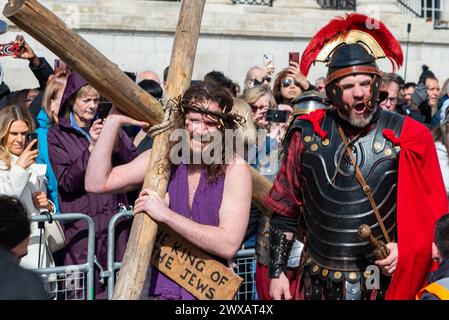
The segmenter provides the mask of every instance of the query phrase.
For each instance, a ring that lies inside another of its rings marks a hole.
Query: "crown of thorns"
[[[195,112],[203,114],[211,117],[217,120],[222,126],[229,125],[227,126],[238,125],[243,125],[246,121],[243,117],[237,114],[232,110],[232,106],[226,106],[223,108],[223,112],[217,112],[209,110],[210,102],[212,101],[208,100],[204,103],[197,101],[191,102],[191,100],[182,99],[184,100],[178,99],[178,110],[185,114],[189,112]],[[171,102],[174,103],[173,99]]]

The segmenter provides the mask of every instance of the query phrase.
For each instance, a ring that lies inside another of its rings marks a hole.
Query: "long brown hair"
[[[186,116],[188,112],[195,108],[196,105],[208,101],[216,102],[222,110],[222,114],[216,116],[220,120],[221,124],[219,128],[222,138],[222,147],[225,146],[225,129],[236,129],[239,121],[239,117],[231,113],[233,106],[233,99],[230,93],[226,89],[211,82],[200,81],[192,86],[187,90],[179,103],[179,106],[175,110],[174,120],[172,124],[172,129],[184,129],[186,126]],[[207,165],[208,181],[213,183],[216,179],[225,174],[226,166],[228,160],[225,148],[223,147],[221,157],[221,163],[215,163]],[[170,151],[180,141],[170,141]],[[235,156],[235,144],[232,155]]]
[[[284,79],[288,76],[288,69],[285,69],[280,72],[277,75],[274,82],[273,89],[273,95],[277,103],[280,104],[282,103],[284,98],[282,97],[281,90],[282,83]]]
[[[28,131],[34,131],[35,128],[33,119],[29,112],[24,108],[17,105],[10,105],[0,111],[0,160],[9,170],[11,165],[10,158],[11,154],[10,153],[6,146],[8,136],[12,123],[16,121],[21,121],[25,122],[28,126]]]
[[[290,99],[283,97],[281,91],[282,83],[289,75],[288,69],[285,69],[278,73],[275,79],[273,87],[273,95],[275,99],[278,104],[288,104],[292,106],[291,99]],[[304,91],[303,88],[300,86],[298,86],[301,95]],[[297,81],[295,80],[293,79],[293,81]]]

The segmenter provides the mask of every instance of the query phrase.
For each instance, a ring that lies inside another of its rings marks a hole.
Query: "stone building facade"
[[[251,66],[261,65],[264,52],[274,54],[275,71],[279,71],[288,65],[288,51],[303,51],[313,35],[333,17],[345,14],[345,10],[325,10],[314,0],[273,0],[273,6],[233,4],[233,0],[207,0],[203,20],[193,78],[200,79],[209,71],[216,70],[222,71],[236,82],[242,84],[247,71]],[[131,0],[127,1],[111,0],[56,0],[52,1],[40,0],[41,3],[50,9],[112,61],[118,64],[123,70],[137,72],[150,69],[158,72],[162,76],[162,71],[169,63],[175,30],[181,3],[173,1]],[[407,13],[397,0],[356,0],[356,10],[382,20],[403,45],[405,55],[408,22],[412,25],[408,57],[407,81],[417,81],[423,64],[427,64],[442,81],[449,78],[449,30],[434,30],[433,23]],[[26,62],[7,58],[1,58],[7,84],[14,89],[36,86],[32,74],[28,71]],[[48,50],[28,36],[28,40],[37,53],[52,62],[57,57]],[[20,32],[17,27],[10,25],[10,32],[0,36],[1,44],[13,40],[16,34]],[[309,77],[311,81],[325,74],[325,65],[317,65],[312,68]],[[449,2],[447,8],[443,6],[441,17],[449,19]],[[385,71],[391,71],[391,65],[387,62],[380,64]],[[398,73],[403,76],[406,68],[402,68]],[[7,1],[3,0],[0,3],[3,7]]]

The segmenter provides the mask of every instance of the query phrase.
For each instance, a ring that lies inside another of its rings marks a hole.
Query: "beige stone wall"
[[[193,77],[200,80],[208,71],[215,70],[223,71],[234,80],[242,83],[247,70],[254,65],[261,65],[263,53],[273,53],[277,72],[288,65],[288,51],[303,51],[313,35],[333,17],[345,12],[310,8],[313,3],[308,0],[303,7],[299,6],[291,7],[279,5],[270,7],[228,4],[224,1],[207,2],[204,15],[196,62]],[[130,0],[125,2],[116,0],[81,0],[75,1],[59,0],[57,1],[41,1],[109,58],[123,69],[129,71],[141,71],[145,69],[153,69],[161,75],[170,58],[172,42],[181,3],[169,1]],[[395,11],[395,3],[387,1],[360,0],[359,11],[381,18],[405,47],[407,22],[413,23],[409,53],[408,80],[417,80],[420,73],[420,66],[424,63],[429,65],[439,78],[446,79],[449,75],[449,31],[433,30],[432,25],[419,20],[403,16]],[[8,84],[14,88],[37,85],[27,67],[25,61],[16,61],[10,58],[0,58],[6,72],[5,77]],[[52,61],[56,57],[41,45],[31,39],[30,42],[37,52]],[[325,73],[325,68],[322,64],[313,67],[309,78],[313,81]],[[18,30],[11,25],[10,33],[0,36],[0,42],[7,42],[13,39]],[[392,71],[388,63],[380,63],[388,71]],[[2,7],[6,1],[0,2]],[[404,70],[398,72],[403,75]]]
[[[449,2],[447,1],[443,1],[443,7],[442,20],[449,21]]]

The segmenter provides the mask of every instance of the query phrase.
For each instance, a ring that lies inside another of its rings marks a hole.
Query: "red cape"
[[[414,300],[417,293],[425,286],[429,272],[435,267],[431,258],[431,247],[434,237],[434,227],[436,222],[440,217],[448,212],[448,200],[438,160],[434,141],[428,128],[411,118],[406,117],[403,126],[400,137],[395,137],[394,132],[387,129],[383,130],[385,137],[401,148],[399,160],[397,206],[398,261],[394,275],[387,293],[386,300]],[[300,118],[312,122],[315,133],[322,137],[327,134],[319,127],[325,114],[325,110],[318,110],[308,115],[304,115]]]
[[[398,263],[386,296],[387,300],[414,300],[417,292],[425,286],[427,277],[433,266],[431,256],[431,245],[434,239],[434,229],[436,221],[448,211],[448,201],[433,139],[431,133],[425,126],[406,116],[400,137],[395,137],[391,130],[384,130],[385,137],[401,147],[399,160],[397,206]]]

